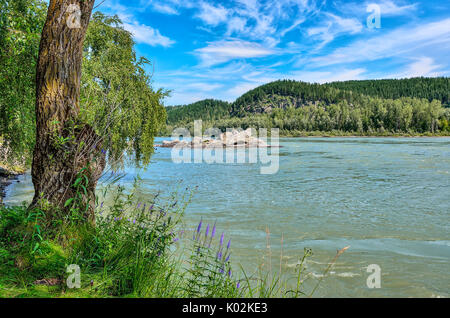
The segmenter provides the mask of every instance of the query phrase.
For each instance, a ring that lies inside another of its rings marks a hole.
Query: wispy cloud
[[[380,6],[382,16],[383,15],[396,16],[406,14],[416,10],[418,6],[418,4],[417,3],[411,4],[399,5],[390,0],[383,0],[385,1],[380,1],[376,3]]]
[[[354,42],[349,45],[336,49],[333,53],[312,59],[312,61],[321,66],[362,61],[370,61],[395,56],[401,56],[407,53],[424,47],[431,46],[437,48],[436,44],[443,44],[442,50],[448,50],[450,43],[450,19],[446,19],[440,21],[412,27],[403,27],[387,33],[375,37]]]
[[[409,15],[414,12],[418,9],[419,5],[418,3],[405,3],[404,0],[402,5],[398,0],[397,3],[391,0],[367,0],[364,2],[355,2],[341,1],[336,3],[336,8],[341,12],[347,14],[352,14],[359,17],[362,17],[367,15],[366,9],[369,4],[377,4],[380,8],[380,12],[382,17],[389,17],[398,16]]]
[[[201,61],[201,66],[206,67],[224,63],[236,59],[244,59],[260,57],[264,57],[270,55],[275,54],[274,50],[266,48],[257,43],[233,39],[235,40],[223,40],[209,43],[208,46],[195,50],[195,54],[197,54]]]
[[[449,2],[440,2],[438,7],[427,0],[332,0],[226,0],[108,0],[99,8],[111,14],[117,14],[126,23],[125,28],[133,33],[137,42],[145,44],[138,47],[138,52],[155,61],[154,85],[173,90],[173,96],[167,100],[167,104],[183,104],[207,98],[216,98],[232,101],[247,91],[262,84],[281,79],[291,79],[321,83],[335,81],[376,78],[449,75],[448,53],[450,49],[450,18],[444,14],[450,10]],[[381,7],[382,28],[369,30],[365,24],[368,16],[367,5],[375,2]],[[153,49],[147,46],[168,48],[164,50]]]
[[[153,10],[162,13],[172,15],[179,15],[180,13],[173,7],[166,4],[158,3],[154,3],[153,6]]]
[[[395,73],[389,75],[389,77],[396,78],[402,78],[419,77],[423,76],[424,77],[435,77],[444,75],[446,73],[442,69],[443,65],[434,64],[436,63],[432,58],[423,56],[424,57],[415,58],[413,62],[407,66],[406,70]]]
[[[158,46],[169,47],[171,46],[176,42],[165,36],[161,35],[160,31],[149,26],[137,23],[133,24],[128,23],[124,23],[124,28],[128,31],[133,34],[134,38],[137,43],[143,43],[152,46]]]
[[[229,14],[229,10],[225,9],[222,5],[215,6],[207,3],[205,2],[201,2],[200,5],[200,12],[195,16],[198,18],[208,25],[212,26],[216,26],[223,22],[227,21],[228,16]]]
[[[307,31],[308,36],[313,37],[321,41],[321,43],[315,48],[316,52],[327,44],[331,42],[338,36],[344,34],[348,34],[353,35],[359,33],[363,30],[363,26],[361,22],[354,18],[343,18],[336,15],[330,13],[326,13],[327,18],[327,22],[325,26],[315,27],[309,28]]]

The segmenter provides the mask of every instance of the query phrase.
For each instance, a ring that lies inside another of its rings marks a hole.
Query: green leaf
[[[71,198],[69,199],[65,202],[64,207],[68,207],[74,200],[74,198]]]

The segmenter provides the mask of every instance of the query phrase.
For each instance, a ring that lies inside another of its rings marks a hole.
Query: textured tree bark
[[[32,167],[32,178],[35,190],[35,195],[32,203],[34,207],[42,198],[61,211],[65,210],[64,204],[69,199],[75,197],[76,191],[73,184],[77,175],[82,168],[88,167],[84,174],[88,176],[89,180],[85,202],[90,207],[84,217],[94,223],[95,186],[105,166],[105,157],[101,150],[101,139],[90,126],[79,123],[81,70],[83,53],[83,44],[95,0],[50,0],[46,22],[43,29],[38,58],[36,80],[37,87],[36,94],[36,145],[34,151]]]

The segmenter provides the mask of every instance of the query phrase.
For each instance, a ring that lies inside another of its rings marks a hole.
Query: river
[[[311,277],[305,287],[313,286],[338,248],[350,246],[323,280],[315,295],[319,297],[450,297],[450,173],[450,138],[281,138],[279,173],[269,175],[260,174],[260,164],[187,164],[174,164],[171,159],[171,149],[159,148],[146,171],[128,166],[122,184],[130,185],[138,173],[142,179],[140,192],[143,196],[160,190],[164,193],[171,193],[177,180],[189,188],[198,187],[186,212],[186,226],[192,229],[199,220],[210,223],[217,222],[218,229],[232,238],[233,262],[242,264],[250,273],[264,262],[266,270],[271,262],[273,271],[283,271],[286,276],[293,276],[295,265],[305,247],[312,248],[314,254],[306,264]],[[33,192],[30,176],[24,175],[7,189],[6,204],[15,204],[30,200]],[[381,288],[370,289],[367,285],[367,267],[375,263],[381,270]],[[267,248],[266,227],[270,232],[270,253]],[[273,259],[268,262],[269,253]]]

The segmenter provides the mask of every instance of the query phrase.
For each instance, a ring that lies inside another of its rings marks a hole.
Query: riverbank
[[[8,186],[21,175],[25,173],[24,169],[18,167],[12,168],[0,163],[0,203],[1,205],[5,196],[5,191]]]
[[[338,137],[361,138],[377,138],[381,137],[390,138],[409,138],[432,137],[450,137],[450,131],[443,132],[437,133],[403,133],[381,132],[375,132],[371,133],[359,134],[356,132],[332,131],[333,132],[315,131],[283,131],[283,129],[280,133],[280,137],[286,138],[291,137],[318,137],[327,138]]]
[[[450,137],[450,131],[435,133],[407,133],[375,132],[371,133],[359,134],[356,132],[332,131],[333,132],[317,131],[290,131],[280,130],[279,137],[284,138],[312,137],[330,138],[337,137],[362,138],[375,138],[379,137],[392,138],[409,138],[432,137]],[[166,133],[158,135],[158,137],[166,137],[171,135]]]

